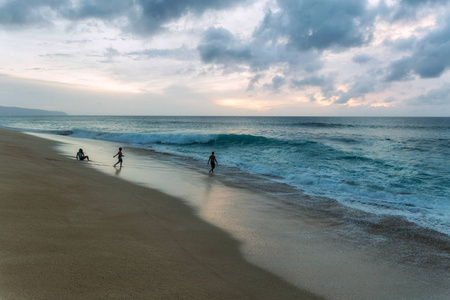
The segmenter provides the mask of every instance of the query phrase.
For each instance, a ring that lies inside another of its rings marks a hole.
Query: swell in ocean
[[[300,194],[312,197],[310,206],[322,209],[327,206],[331,207],[328,214],[334,211],[331,204],[321,205],[330,199],[352,209],[373,215],[374,224],[385,222],[385,218],[416,226],[419,230],[431,230],[450,236],[450,168],[448,160],[450,153],[450,118],[283,118],[167,117],[57,117],[53,118],[11,118],[2,120],[2,126],[23,130],[122,143],[131,147],[149,150],[156,154],[171,154],[177,162],[183,161],[193,167],[204,168],[204,162],[212,151],[216,152],[221,170],[229,184],[243,184],[269,188],[273,193]],[[295,205],[304,205],[291,195],[289,202]],[[253,178],[249,182],[241,178]]]
[[[75,131],[73,136],[92,138],[125,143],[138,148],[151,149],[160,153],[167,153],[181,157],[202,161],[210,149],[218,149],[222,165],[255,175],[262,175],[264,182],[271,181],[288,185],[310,196],[334,199],[343,205],[377,215],[394,216],[403,218],[422,227],[435,230],[448,235],[450,232],[449,217],[441,211],[450,211],[450,203],[446,195],[448,178],[435,176],[429,180],[432,175],[426,172],[417,171],[417,166],[394,166],[385,160],[340,150],[319,142],[300,139],[293,141],[249,135],[229,134],[155,134],[133,133],[107,133]],[[401,146],[401,150],[421,152],[419,146],[411,146],[414,141],[409,141],[409,147]],[[300,163],[292,163],[288,158],[294,158],[301,162],[309,159],[310,163],[306,166]],[[342,139],[338,142],[355,145],[359,141]],[[433,188],[433,196],[426,193]],[[315,158],[318,152],[321,156],[320,159]],[[433,181],[428,187],[426,182]],[[346,166],[347,170],[343,170],[342,166]],[[242,180],[232,176],[237,181]]]

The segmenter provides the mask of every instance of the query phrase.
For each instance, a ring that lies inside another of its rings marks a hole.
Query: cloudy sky
[[[450,116],[450,0],[0,0],[0,105],[65,111],[70,114],[171,115],[266,115],[337,116]]]

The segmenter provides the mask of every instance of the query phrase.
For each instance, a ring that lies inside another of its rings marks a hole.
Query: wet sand
[[[197,217],[192,208],[176,198],[152,189],[132,184],[89,168],[84,164],[53,151],[54,142],[16,132],[0,129],[0,153],[2,160],[0,171],[0,299],[318,299],[313,295],[289,284],[272,274],[247,262],[239,251],[239,243],[225,232]]]
[[[85,162],[86,166],[133,183],[155,189],[184,201],[204,220],[224,230],[240,242],[239,249],[248,261],[282,278],[293,285],[331,299],[447,299],[450,281],[449,238],[411,225],[400,219],[367,214],[341,206],[331,199],[316,199],[294,192],[285,186],[280,187],[266,180],[257,180],[250,174],[228,169],[223,164],[219,165],[214,175],[208,174],[207,156],[204,161],[184,160],[179,157],[114,142],[44,134],[35,135],[60,142],[57,150],[73,160],[75,150],[81,147],[90,153],[93,161]],[[124,147],[125,155],[124,168],[110,168],[115,161],[112,156],[119,147]]]

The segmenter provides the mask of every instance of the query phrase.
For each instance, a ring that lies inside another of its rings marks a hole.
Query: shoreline
[[[343,219],[337,217],[341,212],[327,214],[320,206],[318,215],[314,206],[298,207],[294,209],[282,194],[275,197],[264,190],[255,190],[241,185],[233,186],[222,180],[225,174],[218,173],[213,176],[200,172],[186,163],[175,163],[164,155],[160,156],[119,143],[45,134],[25,134],[31,137],[37,136],[45,143],[51,143],[64,161],[63,167],[77,166],[121,182],[130,181],[133,187],[159,192],[186,207],[191,215],[213,226],[232,240],[240,258],[298,288],[329,299],[357,298],[362,299],[446,299],[450,280],[448,253],[433,246],[433,240],[414,242],[415,238],[407,235],[408,231],[388,218],[381,223],[382,227],[363,218],[348,215]],[[118,146],[125,146],[125,167],[121,169],[111,167],[116,161],[111,157]],[[89,151],[91,162],[76,162],[74,155],[78,147]],[[126,214],[129,195],[117,210],[119,214]],[[105,198],[105,192],[101,190],[99,199]],[[179,231],[182,225],[175,219]],[[273,299],[273,295],[266,295],[266,299]],[[168,203],[163,201],[162,208]],[[404,231],[407,236],[399,234]],[[304,198],[306,202],[313,200]]]
[[[277,299],[320,299],[308,291],[303,291],[268,272],[247,262],[239,251],[239,243],[227,233],[197,217],[190,207],[177,198],[109,176],[71,160],[53,150],[54,142],[0,128],[0,154],[3,160],[0,176],[2,197],[0,201],[0,224],[3,232],[0,250],[2,261],[0,298],[5,299],[85,299],[100,298],[117,299],[122,298],[143,299],[154,298]]]
[[[114,174],[111,172],[109,155],[104,156],[104,149],[123,146],[123,144],[109,141],[69,137],[56,135],[29,133],[32,135],[60,142],[72,146],[60,147],[60,151],[70,157],[74,147],[82,145],[91,148],[100,160],[100,162],[90,163],[89,166],[131,182],[159,190],[183,200],[196,209],[201,209],[200,204],[188,198],[199,198],[203,196],[186,190],[193,188],[178,185],[189,180],[187,177],[194,177],[192,181],[202,181],[206,179],[223,185],[233,190],[247,190],[251,193],[264,197],[266,201],[273,201],[272,205],[285,208],[295,207],[294,212],[305,218],[320,220],[319,224],[323,222],[330,222],[334,224],[345,224],[349,226],[355,226],[370,235],[375,235],[386,238],[394,238],[436,248],[444,253],[450,251],[450,236],[436,230],[424,227],[414,223],[401,216],[379,215],[347,206],[336,200],[321,196],[317,197],[308,195],[285,183],[279,183],[262,175],[247,173],[234,167],[220,166],[220,171],[212,177],[208,174],[203,164],[193,159],[184,159],[173,154],[161,153],[151,150],[126,145],[128,153],[134,155],[131,168],[155,168],[159,171],[166,167],[165,174],[161,173],[148,179],[148,173],[143,172],[137,173],[126,167],[127,174],[123,174],[118,169]],[[157,161],[161,163],[148,167],[144,161],[139,161],[144,157],[150,157],[151,164]],[[167,185],[165,181],[170,181],[173,175],[178,189],[174,189],[172,184]],[[175,173],[186,173],[183,178]],[[157,177],[164,175],[163,181]],[[135,180],[141,176],[144,180]],[[195,182],[195,190],[199,182]],[[450,271],[450,261],[447,267]],[[175,192],[179,189],[183,192]],[[265,179],[264,184],[260,182]]]
[[[240,242],[240,250],[247,260],[297,286],[330,299],[339,299],[347,297],[367,299],[396,299],[400,298],[415,299],[447,299],[447,285],[450,281],[448,247],[449,239],[433,232],[425,232],[410,224],[396,218],[378,218],[362,212],[351,211],[334,201],[314,199],[297,193],[291,194],[271,195],[277,188],[255,186],[251,183],[254,179],[228,172],[221,167],[218,173],[213,176],[201,171],[205,168],[204,164],[199,165],[191,161],[181,161],[174,156],[112,142],[52,135],[37,135],[63,143],[57,149],[72,159],[74,149],[80,147],[90,150],[97,160],[86,165],[110,175],[172,195],[190,205],[202,219],[226,231]],[[112,173],[110,149],[125,145],[127,155],[124,169]],[[305,202],[299,207],[290,206],[291,200]],[[419,231],[423,239],[416,239]],[[290,196],[301,198],[288,200]]]

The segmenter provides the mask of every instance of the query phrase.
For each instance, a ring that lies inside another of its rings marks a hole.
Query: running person
[[[116,167],[116,165],[120,163],[120,167],[122,167],[123,159],[122,159],[124,156],[122,152],[122,148],[119,148],[119,152],[115,155],[112,157],[114,157],[118,156],[118,162],[113,166]]]

